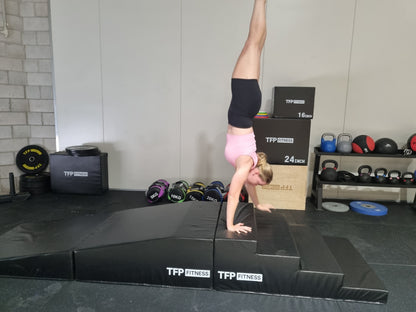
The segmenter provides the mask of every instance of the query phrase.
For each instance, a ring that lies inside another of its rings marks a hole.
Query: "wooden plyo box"
[[[258,197],[260,203],[267,203],[272,204],[274,208],[298,210],[305,210],[307,190],[308,166],[298,166],[276,165],[272,165],[273,169],[273,180],[269,185],[259,186],[256,187]]]

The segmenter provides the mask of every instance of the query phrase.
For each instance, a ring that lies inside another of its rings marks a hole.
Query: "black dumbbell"
[[[204,194],[206,186],[201,182],[195,182],[189,187],[186,193],[185,201],[202,201],[204,197]]]
[[[212,181],[206,188],[204,194],[204,199],[205,201],[222,202],[224,198],[225,192],[224,186],[222,182],[218,181]]]
[[[166,195],[167,191],[169,187],[169,183],[165,180],[163,179],[159,179],[151,184],[148,189],[145,193],[146,200],[150,203],[155,203],[163,199]]]
[[[184,201],[186,197],[186,193],[189,187],[189,185],[186,181],[182,180],[179,180],[171,185],[171,187],[168,192],[168,197],[169,201],[176,203],[179,203]]]

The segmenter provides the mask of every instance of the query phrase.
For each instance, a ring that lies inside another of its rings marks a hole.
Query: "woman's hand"
[[[270,204],[258,204],[256,207],[258,210],[270,212],[271,214],[271,208],[272,208],[274,207]]]
[[[241,233],[247,233],[252,231],[251,227],[246,226],[245,227],[243,223],[240,223],[227,227],[227,230],[232,232]]]

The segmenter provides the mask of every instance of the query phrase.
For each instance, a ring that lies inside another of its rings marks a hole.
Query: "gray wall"
[[[52,80],[52,55],[49,16],[49,2],[45,0],[32,0],[20,1],[6,0],[6,18],[8,26],[8,38],[0,33],[0,193],[9,193],[9,186],[8,173],[13,171],[16,181],[21,173],[15,165],[15,156],[20,149],[29,144],[40,144],[50,152],[55,151],[56,146],[55,135],[55,125]],[[4,22],[2,13],[0,13],[0,30],[3,29]]]
[[[55,76],[57,135],[59,149],[76,144],[92,143],[109,153],[110,187],[124,189],[145,189],[155,179],[164,178],[172,182],[179,179],[208,181],[218,179],[228,183],[233,171],[223,156],[226,128],[226,113],[230,97],[230,76],[246,36],[253,0],[160,0],[148,1],[126,0],[117,1],[103,0],[51,0],[51,18]],[[416,110],[414,103],[416,42],[414,38],[416,3],[412,0],[280,0],[268,2],[268,35],[262,60],[263,68],[260,80],[263,93],[262,109],[271,112],[272,87],[277,85],[316,86],[315,117],[312,122],[310,147],[319,145],[322,132],[349,132],[354,136],[365,133],[376,139],[387,136],[402,145],[415,130],[414,121]],[[414,169],[413,162],[391,163],[395,169]],[[356,170],[358,163],[343,159],[340,164],[347,170]],[[396,199],[407,195],[395,189],[386,191]],[[342,198],[342,190],[329,190]]]

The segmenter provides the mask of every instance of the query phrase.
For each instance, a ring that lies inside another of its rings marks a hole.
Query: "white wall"
[[[101,75],[101,54],[100,21],[98,1],[88,0],[75,0],[70,2],[66,1],[51,1],[51,26],[54,30],[52,34],[53,41],[55,96],[55,118],[60,127],[56,127],[58,147],[61,150],[70,145],[79,145],[80,141],[87,142],[103,142],[103,107]]]
[[[109,153],[110,188],[145,189],[154,179],[163,178],[173,181],[179,179],[210,181],[218,178],[228,184],[233,170],[223,157],[226,126],[226,114],[230,98],[230,76],[247,34],[253,0],[159,0],[149,1],[127,0],[91,0],[75,1],[51,0],[51,12],[54,60],[57,125],[59,149],[75,144],[94,143]],[[278,0],[267,2],[268,34],[262,61],[263,67],[260,82],[263,92],[262,108],[271,112],[272,87],[277,85],[316,86],[315,115],[312,124],[310,146],[319,145],[322,132],[350,132],[354,136],[364,133],[371,135],[376,139],[387,135],[402,145],[415,131],[414,120],[416,110],[413,98],[416,46],[414,37],[416,4],[413,0]],[[406,168],[414,166],[411,162],[405,164]],[[347,164],[355,169],[357,163]]]
[[[180,176],[179,140],[181,136],[180,66],[181,62],[180,0],[122,1],[115,6],[113,0],[102,0],[100,8],[101,18],[101,49],[103,92],[104,125],[103,129],[105,149],[110,155],[109,177],[111,187],[127,189],[132,188],[143,188],[154,180],[163,177]]]

